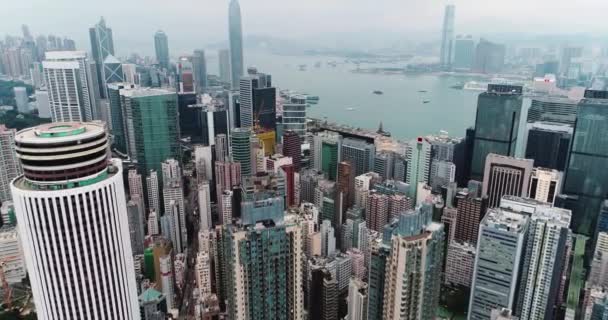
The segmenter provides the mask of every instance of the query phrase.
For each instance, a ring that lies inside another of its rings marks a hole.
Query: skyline
[[[490,8],[480,8],[478,0],[454,1],[442,1],[438,3],[404,3],[394,0],[387,0],[383,6],[378,6],[369,1],[357,0],[353,1],[339,0],[327,4],[317,0],[279,5],[279,0],[267,0],[261,3],[250,0],[240,0],[244,36],[261,35],[284,39],[297,40],[314,45],[329,46],[355,45],[359,39],[375,39],[368,46],[391,46],[394,42],[415,40],[437,41],[440,37],[441,21],[445,4],[452,3],[456,5],[455,34],[472,34],[476,37],[502,34],[559,35],[578,34],[599,35],[607,29],[600,15],[608,9],[608,4],[595,0],[585,0],[576,3],[566,0],[549,1],[544,0],[527,3],[521,0],[495,4]],[[53,1],[52,6],[41,0],[4,3],[3,12],[10,13],[0,20],[0,30],[4,31],[0,36],[21,34],[21,24],[27,24],[33,34],[51,33],[72,38],[76,41],[78,49],[90,51],[87,31],[102,15],[106,18],[108,25],[114,29],[117,55],[122,56],[135,52],[147,55],[153,54],[153,35],[160,29],[167,33],[173,57],[197,48],[223,43],[227,46],[229,1],[197,3],[193,0],[183,0],[172,6],[163,6],[161,0],[148,1],[144,12],[140,1],[125,3],[115,0],[110,0],[97,4],[75,5],[74,0],[63,0]],[[587,18],[576,23],[551,23],[551,21],[563,21],[583,13]],[[133,12],[138,12],[136,25],[132,23]],[[78,20],[74,21],[74,9],[78,8]],[[58,25],[58,20],[70,22]],[[518,27],[517,31],[511,30],[516,23]]]

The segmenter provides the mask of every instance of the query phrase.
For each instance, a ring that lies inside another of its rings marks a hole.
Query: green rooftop
[[[149,288],[143,292],[139,297],[140,302],[147,302],[156,301],[160,299],[163,295],[162,293],[152,288]]]
[[[568,290],[567,303],[567,308],[574,310],[578,309],[580,297],[580,293],[584,283],[584,267],[583,269],[585,251],[585,247],[588,237],[581,235],[573,235],[574,245],[574,249],[572,261],[572,265]]]
[[[71,136],[81,134],[86,131],[86,127],[75,127],[68,125],[56,125],[58,126],[53,126],[47,129],[51,131],[44,131],[39,133],[38,136],[44,138],[51,138]],[[71,131],[67,129],[73,128]],[[59,131],[52,131],[57,130]]]

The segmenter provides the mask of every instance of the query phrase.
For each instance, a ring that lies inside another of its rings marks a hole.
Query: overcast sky
[[[20,34],[20,24],[28,24],[33,35],[50,33],[73,38],[79,48],[89,50],[88,30],[103,14],[114,33],[116,50],[120,54],[148,50],[147,54],[152,53],[153,35],[156,30],[162,29],[168,34],[171,47],[177,50],[186,50],[225,40],[227,32],[227,18],[228,0],[2,0],[0,15],[0,34]],[[244,35],[266,35],[290,39],[324,37],[324,33],[375,33],[381,36],[383,32],[412,35],[423,34],[438,37],[444,6],[447,2],[442,0],[241,0]],[[608,20],[604,17],[608,11],[608,0],[456,0],[456,33],[488,33],[527,32],[539,34],[576,33],[608,33]]]

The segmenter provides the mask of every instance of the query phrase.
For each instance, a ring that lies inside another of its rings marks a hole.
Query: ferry
[[[427,90],[420,90],[417,92],[422,93],[427,93]]]
[[[430,103],[432,101],[428,100],[423,100],[423,103],[426,104]]]
[[[374,93],[372,94],[381,95],[383,94],[383,92],[379,90],[376,90],[372,92]]]

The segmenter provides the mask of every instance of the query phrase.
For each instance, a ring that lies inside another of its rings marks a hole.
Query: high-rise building
[[[26,278],[26,268],[22,246],[18,232],[17,227],[10,225],[3,225],[0,229],[0,260],[3,264],[3,276],[7,283],[12,284],[21,283],[24,278]]]
[[[498,207],[503,196],[508,195],[522,197],[528,197],[529,186],[533,169],[534,161],[529,159],[522,159],[504,156],[491,153],[487,157],[485,163],[485,167],[482,196],[488,197],[488,207],[493,208]]]
[[[388,196],[380,193],[373,192],[367,197],[366,216],[367,228],[375,231],[382,232],[384,225],[389,222],[389,200]]]
[[[375,154],[373,171],[377,173],[384,179],[393,179],[394,165],[395,157],[395,153],[390,151],[381,151]]]
[[[337,276],[334,265],[327,266],[327,261],[321,259],[309,260],[307,286],[307,308],[309,319],[334,320],[338,320],[339,314],[339,294]]]
[[[571,126],[573,127],[576,121],[576,118],[578,106],[578,101],[562,97],[540,95],[531,98],[531,104],[528,111],[527,119],[527,123],[542,122],[557,123]]]
[[[210,253],[207,251],[198,251],[196,258],[195,273],[197,286],[201,295],[205,296],[212,293],[212,277],[211,262]]]
[[[297,95],[290,97],[288,102],[283,104],[283,108],[282,123],[284,132],[289,131],[294,131],[298,135],[301,140],[303,140],[306,133],[306,111],[307,105],[305,96]]]
[[[122,63],[113,55],[108,55],[103,61],[105,73],[106,91],[107,89],[107,84],[114,83],[119,83],[124,82],[124,75],[122,67]]]
[[[587,284],[590,286],[602,287],[603,288],[608,287],[608,233],[604,232],[598,232],[597,237],[596,245],[595,247]]]
[[[528,231],[529,217],[525,215],[506,209],[497,208],[488,210],[481,224],[479,240],[477,247],[476,259],[468,311],[468,320],[485,320],[490,319],[490,315],[493,309],[502,308],[513,309],[517,294],[519,276],[524,255],[526,235]]]
[[[337,139],[323,139],[319,142],[320,146],[320,159],[321,157],[320,167],[321,171],[323,171],[328,179],[336,181],[337,175],[337,167],[340,157],[340,152],[341,140]],[[317,141],[315,141],[315,146],[316,148]]]
[[[36,104],[38,112],[38,117],[48,119],[52,118],[51,117],[51,110],[49,98],[49,92],[46,90],[36,90],[35,94],[36,100]]]
[[[376,152],[375,145],[372,143],[368,143],[363,140],[348,138],[344,138],[342,142],[340,150],[341,161],[349,162],[351,164],[354,176],[358,176],[368,172],[373,171]]]
[[[162,68],[167,69],[169,68],[169,55],[168,38],[166,34],[161,30],[160,30],[155,33],[154,38],[154,44],[156,56],[156,59],[158,63]]]
[[[568,163],[564,179],[563,194],[578,196],[573,212],[572,230],[575,234],[593,235],[601,205],[608,191],[608,176],[603,168],[608,167],[608,143],[605,138],[608,134],[608,91],[599,91],[587,90],[584,98],[579,104],[576,124],[572,141]]]
[[[177,89],[180,94],[188,93],[191,94],[195,94],[195,86],[193,60],[193,56],[182,56],[178,58],[177,67],[177,74],[178,76]]]
[[[532,199],[546,203],[554,204],[556,196],[561,192],[562,176],[562,172],[552,169],[538,168],[534,168],[531,174],[531,180],[529,186],[528,196]]]
[[[491,153],[508,156],[514,156],[519,127],[520,115],[522,107],[522,86],[498,85],[490,84],[486,92],[480,94],[478,100],[471,170],[471,178],[482,182],[487,154]]]
[[[566,162],[568,155],[570,142],[572,138],[573,128],[569,125],[562,125],[540,122],[536,122],[528,125],[527,140],[525,152],[525,158],[534,160],[535,166],[561,171],[565,171]]]
[[[229,33],[230,55],[230,59],[231,81],[233,90],[237,89],[239,86],[240,79],[244,72],[243,45],[242,27],[240,6],[238,0],[231,0],[229,6]]]
[[[252,128],[257,131],[261,130],[268,131],[276,131],[276,88],[272,87],[271,76],[263,73],[258,73],[257,70],[250,68],[248,75],[241,77],[239,89],[240,105],[240,125],[244,128]]]
[[[453,286],[460,286],[468,288],[471,288],[471,283],[474,269],[476,250],[475,246],[467,243],[453,242],[448,244],[445,265],[445,284]]]
[[[288,130],[289,131],[284,131],[282,139],[283,153],[286,157],[290,157],[294,166],[295,171],[299,173],[301,166],[301,153],[302,153],[300,136],[299,138],[298,134],[294,131]]]
[[[413,199],[417,199],[417,191],[419,183],[427,184],[429,177],[431,161],[431,144],[429,144],[427,140],[422,137],[418,137],[417,139],[409,142],[406,147],[406,160],[408,164],[406,177],[406,181],[404,181],[410,185],[408,196]]]
[[[89,34],[91,43],[91,47],[92,57],[95,64],[97,79],[97,83],[98,87],[97,92],[99,92],[101,98],[106,98],[106,71],[104,67],[104,62],[107,57],[115,54],[114,49],[112,29],[106,26],[105,18],[101,17],[100,21],[89,30]]]
[[[367,292],[368,288],[368,284],[359,279],[355,278],[351,278],[349,282],[348,299],[348,309],[347,320],[367,320],[367,304],[368,296]]]
[[[112,83],[108,85],[107,91],[110,115],[111,133],[113,136],[113,141],[112,148],[124,155],[126,155],[128,151],[127,146],[127,141],[128,131],[126,119],[126,111],[121,102],[120,90],[125,89],[135,89],[135,84],[119,83]]]
[[[129,225],[129,230],[131,242],[132,249],[133,255],[144,254],[145,219],[144,215],[145,209],[143,206],[143,200],[141,199],[139,194],[131,195],[131,199],[127,203],[127,210]]]
[[[156,170],[150,170],[146,179],[146,184],[148,199],[148,208],[158,213],[160,219],[160,196],[159,189],[160,191],[159,184],[158,175]]]
[[[564,265],[570,233],[569,226],[571,218],[570,210],[553,207],[549,204],[529,199],[510,197],[505,197],[506,200],[501,203],[501,208],[518,212],[524,215],[530,215],[525,248],[522,254],[522,265],[520,274],[518,299],[515,312],[522,319],[553,319],[557,317],[556,312],[559,307],[557,303],[560,292],[561,280],[565,272]]]
[[[477,244],[479,228],[480,223],[487,209],[487,198],[478,197],[474,192],[469,192],[461,191],[456,195],[457,205],[457,212],[455,226],[454,240],[460,242],[469,243],[474,245]]]
[[[336,239],[334,229],[332,226],[332,221],[328,220],[323,220],[320,227],[321,239],[321,255],[324,257],[328,257],[334,255],[336,250]]]
[[[17,109],[17,111],[21,113],[25,113],[29,112],[29,99],[26,88],[24,87],[15,87],[13,88],[14,98],[16,103]]]
[[[229,155],[229,148],[228,139],[226,134],[219,134],[215,135],[215,147],[214,152],[215,150],[215,157],[216,161],[220,161],[221,162],[226,161]]]
[[[506,51],[505,45],[494,43],[482,38],[477,44],[473,69],[475,72],[489,74],[497,73],[501,72],[504,67]]]
[[[241,171],[241,175],[246,176],[253,174],[252,161],[252,133],[250,129],[241,128],[237,128],[232,131],[231,140],[231,152],[232,160],[236,162],[240,163]]]
[[[207,75],[207,70],[205,54],[205,50],[195,50],[192,59],[193,66],[194,72],[194,78],[196,85],[196,89],[197,93],[202,94],[208,86]]]
[[[187,237],[186,220],[183,187],[183,180],[180,166],[178,161],[174,159],[169,159],[161,163],[162,170],[164,213],[170,217],[172,222],[172,228],[171,232],[173,237],[172,242],[177,253],[182,253],[185,249],[187,242]]]
[[[212,221],[211,203],[210,188],[208,181],[204,181],[198,184],[198,211],[200,219],[199,226],[199,230],[211,230],[213,226]]]
[[[337,192],[342,193],[343,205],[343,211],[345,211],[352,206],[354,199],[354,178],[353,167],[351,162],[343,161],[338,164],[337,187]]]
[[[273,318],[302,320],[304,299],[301,285],[303,273],[302,258],[303,252],[302,229],[299,223],[286,222],[284,225],[258,224],[256,228],[246,229],[235,226],[223,226],[222,254],[225,259],[225,281],[223,286],[226,291],[227,303],[227,312],[231,319],[238,320],[250,319],[255,320]],[[271,249],[268,253],[261,254],[267,249]],[[272,248],[268,247],[268,243],[273,243]]]
[[[231,83],[231,68],[230,61],[231,57],[230,52],[228,49],[222,49],[218,51],[219,74],[220,78],[220,80],[224,83]]]
[[[435,319],[439,298],[444,252],[444,230],[442,224],[430,222],[430,215],[424,217],[423,208],[416,212],[399,217],[405,221],[398,223],[406,225],[407,230],[399,230],[396,235],[392,237],[390,256],[387,261],[384,289],[383,314],[383,319]]]
[[[4,125],[0,125],[0,202],[4,203],[5,202],[11,200],[10,182],[15,178],[21,174],[22,170],[15,153],[15,139],[16,129],[9,129]]]
[[[159,257],[160,280],[162,291],[166,298],[166,302],[168,310],[174,308],[174,284],[175,284],[173,272],[173,261],[171,254],[166,254]]]
[[[22,176],[15,179],[11,185],[18,225],[38,316],[45,319],[88,318],[105,318],[110,311],[114,319],[137,319],[139,308],[129,230],[121,160],[109,159],[108,133],[102,123],[72,123],[44,125],[23,130],[15,138],[17,155],[22,159],[27,154],[27,165]],[[59,154],[62,158],[63,169],[58,172],[56,166],[48,161],[48,154]],[[98,275],[110,275],[103,281],[90,281]],[[47,221],[50,211],[55,218]],[[98,223],[107,227],[98,229]],[[39,203],[30,207],[29,203]],[[90,141],[86,145],[81,141]]]
[[[94,119],[99,119],[97,112],[95,92],[93,79],[86,53],[81,51],[54,51],[45,53],[45,59],[43,63],[44,76],[47,84],[51,113],[51,118],[53,122],[71,121],[91,121]]]
[[[446,5],[445,10],[442,31],[441,47],[440,58],[440,63],[443,68],[450,68],[453,57],[454,39],[455,5]]]
[[[384,244],[380,240],[371,242],[370,247],[370,270],[368,282],[368,306],[367,319],[372,320],[383,320],[383,313],[385,285],[386,268],[390,258],[390,247]]]
[[[462,36],[458,35],[454,43],[454,59],[452,65],[452,69],[457,70],[470,71],[473,67],[475,56],[475,42],[471,35]]]
[[[179,142],[179,128],[177,106],[177,95],[172,91],[163,89],[141,88],[123,89],[120,92],[126,125],[127,147],[129,158],[138,165],[140,172],[147,172],[151,170],[161,171],[161,162],[171,158],[179,159],[181,154]]]

